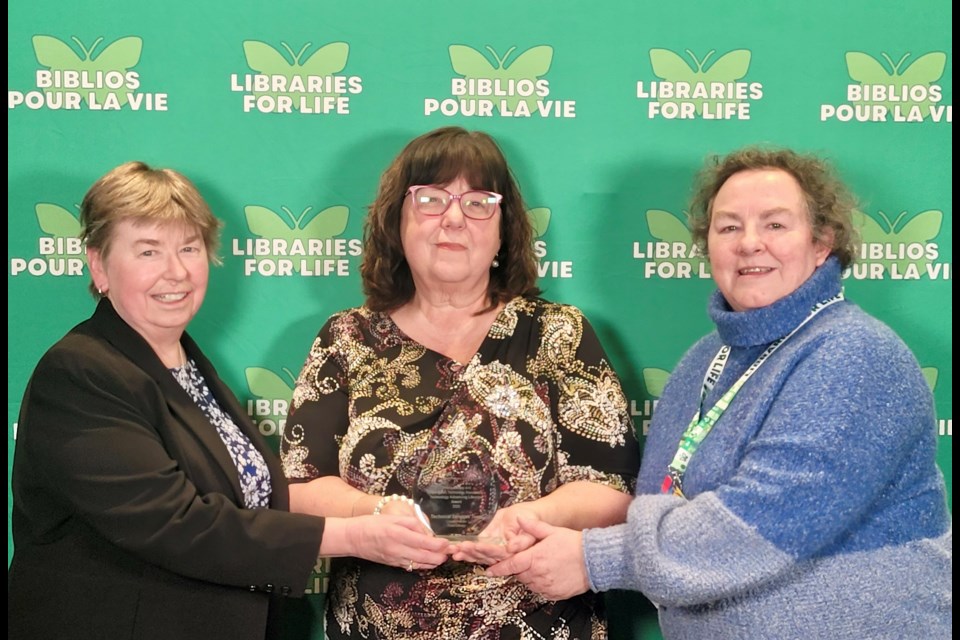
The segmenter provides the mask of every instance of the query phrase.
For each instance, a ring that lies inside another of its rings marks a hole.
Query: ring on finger
[[[415,564],[413,560],[409,560],[406,566],[406,570],[407,572],[411,572],[415,569]]]

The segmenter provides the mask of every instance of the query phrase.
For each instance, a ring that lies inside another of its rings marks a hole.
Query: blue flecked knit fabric
[[[660,624],[666,640],[791,639],[869,640],[950,638],[952,595],[952,518],[946,506],[944,479],[936,465],[936,425],[932,395],[910,350],[888,327],[846,300],[827,307],[776,351],[747,382],[694,455],[684,476],[685,499],[658,493],[683,432],[697,409],[705,371],[723,342],[732,346],[726,368],[703,406],[707,411],[769,344],[798,326],[816,302],[828,299],[841,290],[840,264],[832,257],[794,293],[762,309],[734,313],[718,291],[712,296],[708,310],[718,329],[695,344],[675,368],[656,407],[644,451],[637,492],[624,525],[584,532],[584,553],[593,590],[638,589],[659,606]]]

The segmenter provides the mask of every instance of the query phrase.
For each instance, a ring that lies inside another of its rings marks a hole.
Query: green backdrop
[[[546,297],[580,306],[594,323],[622,379],[641,436],[666,376],[688,346],[711,328],[704,307],[713,283],[682,222],[692,176],[706,156],[758,141],[829,155],[862,200],[863,259],[845,280],[848,297],[892,326],[914,350],[934,390],[940,422],[940,463],[952,493],[952,188],[952,10],[948,0],[846,0],[703,2],[489,0],[481,5],[417,0],[254,1],[133,3],[110,0],[71,3],[19,0],[8,4],[8,464],[12,459],[20,400],[29,374],[44,350],[92,310],[83,255],[76,239],[78,205],[90,183],[116,164],[133,159],[176,168],[194,179],[225,224],[222,267],[214,270],[208,299],[190,329],[272,442],[284,423],[292,384],[315,334],[329,313],[361,302],[358,272],[364,211],[372,199],[380,172],[409,139],[437,126],[457,124],[496,135],[516,171],[531,210]],[[610,597],[613,638],[659,638],[653,607],[638,594],[619,592]],[[319,565],[296,620],[304,636],[323,637],[315,615],[321,608],[326,572]]]

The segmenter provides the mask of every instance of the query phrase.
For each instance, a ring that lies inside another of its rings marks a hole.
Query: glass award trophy
[[[429,519],[431,528],[436,535],[452,541],[465,541],[500,542],[500,540],[482,538],[478,535],[491,521],[498,507],[500,495],[500,486],[489,452],[479,443],[477,449],[450,447],[447,443],[434,439],[426,453],[422,456],[413,487],[413,500]]]

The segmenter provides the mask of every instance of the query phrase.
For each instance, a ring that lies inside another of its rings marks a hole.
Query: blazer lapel
[[[205,415],[175,379],[146,341],[117,314],[108,299],[102,299],[92,317],[93,323],[104,339],[124,354],[134,364],[151,376],[161,388],[169,408],[197,437],[207,449],[212,457],[223,469],[233,489],[233,499],[240,505],[245,504],[236,466],[218,432]],[[224,388],[208,360],[202,356],[195,342],[184,333],[187,355],[195,361],[221,407],[230,414],[244,432],[249,418],[238,420],[238,416],[224,406]]]
[[[280,458],[269,445],[241,404],[238,398],[222,380],[216,372],[215,368],[188,334],[184,333],[182,343],[189,357],[193,359],[203,375],[222,410],[228,413],[257,450],[261,453],[269,469],[272,487],[270,506],[276,509],[289,510],[287,481],[283,473]]]

